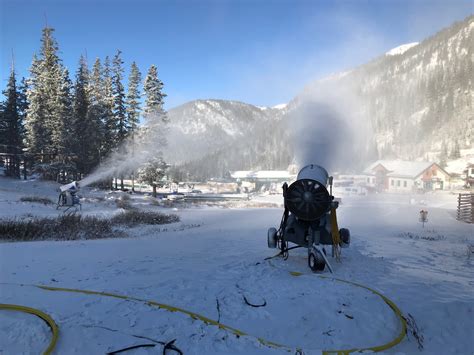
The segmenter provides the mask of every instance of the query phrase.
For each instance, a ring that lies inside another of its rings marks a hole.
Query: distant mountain
[[[242,142],[253,131],[258,127],[267,125],[271,121],[280,121],[285,111],[285,107],[275,108],[259,107],[237,101],[217,100],[195,100],[172,109],[168,113],[170,124],[170,131],[168,137],[170,144],[166,155],[173,161],[181,163],[198,159],[232,145],[236,142]]]
[[[320,161],[324,155],[331,156],[332,162],[339,161],[331,169],[359,169],[371,160],[387,158],[417,159],[436,158],[442,161],[441,152],[451,153],[456,147],[465,148],[472,147],[474,138],[473,82],[474,15],[463,20],[421,42],[402,45],[367,63],[344,73],[339,73],[310,84],[289,103],[278,108],[262,108],[238,102],[221,100],[196,100],[169,111],[171,124],[169,156],[175,161],[182,162],[187,161],[186,169],[191,173],[199,170],[199,177],[221,176],[228,169],[285,168],[292,162]]]
[[[474,72],[473,64],[474,30],[474,15],[417,44],[413,43],[395,48],[384,55],[343,75],[337,75],[328,79],[316,82],[309,86],[296,100],[314,99],[328,88],[344,88],[356,104],[353,108],[357,111],[357,115],[370,124],[375,146],[379,158],[395,157],[409,159],[421,158],[433,151],[441,151],[444,145],[449,152],[458,144],[461,148],[472,146],[474,138],[474,112],[473,108],[474,92],[473,88]]]

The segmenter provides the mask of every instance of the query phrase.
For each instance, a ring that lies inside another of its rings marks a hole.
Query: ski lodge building
[[[379,191],[402,192],[410,192],[416,190],[423,190],[427,191],[434,190],[442,190],[448,187],[450,180],[450,175],[436,163],[430,162],[398,161],[400,160],[378,160],[369,166],[364,172],[366,179],[366,185]]]
[[[287,171],[265,170],[260,171],[236,171],[230,172],[231,178],[238,182],[242,182],[251,183],[255,184],[255,188],[259,189],[263,186],[268,186],[273,183],[280,184],[284,182],[288,182],[288,183],[296,178],[296,175],[291,174]]]

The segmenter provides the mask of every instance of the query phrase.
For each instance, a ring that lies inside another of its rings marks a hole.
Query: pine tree
[[[67,93],[70,87],[68,72],[64,67],[58,55],[58,45],[53,36],[54,29],[47,27],[43,29],[42,44],[39,56],[35,56],[30,70],[31,75],[28,84],[27,99],[28,97],[27,122],[29,151],[33,153],[41,153],[41,162],[63,161],[63,156],[66,152],[67,135],[64,134],[71,116],[71,110],[70,97]]]
[[[101,159],[105,132],[106,109],[105,102],[105,88],[103,76],[103,70],[100,59],[98,57],[94,63],[90,77],[88,90],[89,96],[89,109],[88,114],[91,125],[95,127],[95,132],[91,132],[94,140],[94,158],[93,158],[95,165],[99,164]]]
[[[140,92],[141,74],[135,62],[132,62],[131,69],[128,82],[127,105],[127,114],[129,126],[131,131],[135,131],[138,125],[141,108],[140,103]]]
[[[40,153],[45,151],[50,145],[50,137],[51,133],[49,127],[46,123],[46,107],[44,87],[41,75],[43,66],[41,60],[35,55],[34,55],[30,71],[30,76],[26,83],[28,84],[27,95],[28,106],[27,113],[27,119],[25,123],[27,131],[27,145],[30,153]],[[44,160],[42,156],[40,160]]]
[[[155,65],[152,65],[149,70],[145,79],[144,85],[144,89],[146,96],[145,106],[144,113],[147,118],[152,115],[160,115],[164,113],[163,108],[164,103],[164,99],[167,95],[162,92],[163,87],[163,83],[158,77],[157,69]]]
[[[142,167],[139,171],[139,179],[144,182],[152,186],[153,190],[153,197],[156,197],[156,189],[160,180],[165,176],[166,172],[167,166],[161,156],[156,156],[158,157],[153,158]]]
[[[116,127],[117,139],[119,144],[123,142],[127,136],[128,126],[127,117],[127,113],[125,105],[125,96],[124,87],[122,83],[123,77],[123,61],[120,56],[122,51],[118,50],[113,60],[113,68],[112,83],[113,87],[114,109],[114,116]]]
[[[136,130],[138,126],[141,108],[140,103],[140,92],[141,74],[135,62],[132,62],[131,67],[128,84],[127,101],[127,109],[128,121],[130,128],[130,132],[132,136],[132,144],[131,149],[134,149],[135,139],[134,135]],[[134,172],[132,172],[132,191],[134,191],[134,185],[135,179]]]
[[[120,150],[124,150],[119,153],[123,155],[126,153],[122,144],[127,137],[128,130],[127,113],[125,105],[125,96],[124,87],[122,83],[123,77],[123,61],[120,56],[122,51],[118,50],[113,60],[112,75],[112,83],[114,104],[114,108],[113,112],[114,116],[116,137]],[[123,174],[120,178],[122,191],[124,189]]]
[[[158,77],[156,65],[151,65],[144,82],[144,91],[146,96],[144,112],[145,124],[142,131],[152,130],[154,132],[153,136],[156,137],[158,145],[163,146],[167,144],[166,136],[168,120],[166,113],[163,107],[164,103],[164,99],[167,95],[162,92],[163,86],[163,82]]]
[[[27,80],[23,77],[19,86],[18,91],[18,108],[21,119],[23,124],[22,128],[22,132],[23,140],[25,139],[26,130],[24,126],[24,122],[26,121],[27,112],[28,108],[27,93],[28,87]]]
[[[450,158],[455,159],[459,159],[461,156],[460,151],[460,147],[458,141],[456,141],[450,155]]]
[[[55,109],[54,116],[54,121],[57,128],[52,130],[55,139],[58,143],[56,150],[58,153],[57,161],[59,161],[63,164],[66,164],[69,159],[65,157],[73,153],[69,150],[69,140],[72,139],[70,132],[73,124],[73,112],[72,83],[69,77],[69,72],[66,68],[62,68],[62,72],[59,83],[58,91],[54,105]]]
[[[447,163],[448,154],[446,142],[444,141],[443,141],[439,158],[439,164],[442,168],[446,167]]]
[[[75,81],[74,90],[73,110],[72,131],[70,137],[72,151],[76,157],[75,160],[79,173],[84,173],[88,172],[88,152],[90,141],[89,136],[91,132],[91,128],[88,121],[89,101],[87,92],[89,83],[89,74],[87,64],[85,58],[81,55]]]
[[[116,128],[113,109],[114,105],[113,88],[111,72],[111,66],[109,57],[107,56],[104,61],[103,74],[103,103],[104,107],[103,125],[104,129],[103,136],[103,145],[101,150],[103,154],[102,157],[106,156],[112,152],[117,146],[116,132]]]
[[[8,158],[8,164],[6,173],[11,176],[20,177],[20,159],[19,155],[22,154],[23,142],[23,126],[21,108],[21,95],[18,90],[16,82],[16,77],[13,65],[12,66],[6,90],[2,92],[5,95],[6,99],[2,106],[2,118],[0,135],[2,135],[2,143],[5,147],[4,151],[8,154],[12,154]]]

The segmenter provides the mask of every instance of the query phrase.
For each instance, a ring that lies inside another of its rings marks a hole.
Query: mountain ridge
[[[365,135],[358,132],[357,153],[352,159],[358,161],[359,168],[371,160],[385,158],[442,160],[441,151],[452,152],[456,147],[467,148],[472,147],[474,133],[472,107],[474,98],[473,83],[473,44],[474,15],[455,23],[396,55],[383,54],[366,63],[345,72],[334,74],[306,85],[283,109],[263,108],[237,101],[217,100],[195,100],[170,110],[170,120],[175,126],[192,125],[199,121],[207,127],[195,135],[182,131],[181,141],[191,140],[191,146],[174,155],[186,158],[177,160],[180,164],[187,161],[188,168],[192,168],[191,160],[196,159],[201,164],[212,157],[214,166],[221,165],[220,169],[209,167],[211,176],[217,173],[222,174],[225,169],[286,168],[287,164],[295,163],[295,138],[291,135],[294,120],[292,116],[305,102],[318,102],[338,111],[338,118],[354,131],[368,130]],[[247,157],[252,154],[259,157],[256,161]],[[317,121],[319,117],[312,117],[310,123]],[[198,109],[200,104],[206,106],[205,110]],[[189,107],[185,113],[179,107]],[[191,148],[195,142],[200,149]],[[323,133],[315,130],[315,137]],[[279,152],[270,151],[270,146]]]

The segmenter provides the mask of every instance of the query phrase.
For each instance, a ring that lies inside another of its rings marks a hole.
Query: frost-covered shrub
[[[20,198],[20,201],[25,202],[30,202],[41,203],[45,205],[54,204],[54,203],[51,199],[47,197],[33,196],[24,196]]]
[[[132,210],[133,208],[129,199],[125,199],[119,198],[115,200],[116,207],[122,209],[128,210]]]
[[[112,228],[116,225],[134,226],[140,224],[165,224],[178,222],[180,218],[176,215],[171,215],[153,212],[129,210],[110,219],[99,218],[94,216],[66,215],[50,218],[41,218],[35,217],[21,220],[15,219],[0,219],[0,240],[13,241],[56,240],[71,240],[126,237],[126,232]]]
[[[0,220],[0,239],[10,241],[52,240],[64,240],[93,239],[119,237],[124,236],[123,232],[113,230],[110,220],[102,219],[95,217],[76,215],[64,215],[53,218],[34,218],[27,220]]]
[[[129,210],[125,212],[115,216],[111,219],[112,223],[123,224],[130,226],[134,226],[140,224],[150,224],[154,225],[159,224],[165,224],[178,222],[180,221],[179,216],[172,214],[165,214],[157,212],[149,211]]]
[[[399,234],[400,237],[416,240],[417,240],[438,241],[445,240],[447,236],[440,234],[433,230],[427,230],[420,234],[409,232],[404,232]]]

